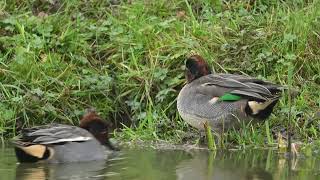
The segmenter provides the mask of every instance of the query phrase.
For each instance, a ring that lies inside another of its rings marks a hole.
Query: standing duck
[[[113,146],[109,147],[110,143],[108,139],[108,123],[100,118],[95,111],[89,110],[83,117],[80,122],[80,127],[61,124],[52,124],[22,129],[22,133],[21,137],[13,142],[17,158],[19,162],[40,162],[57,163],[76,162],[85,161],[104,160],[108,158],[108,151],[113,148]]]
[[[219,132],[233,128],[238,128],[243,123],[248,123],[251,121],[256,121],[263,120],[269,117],[274,107],[280,98],[281,86],[251,77],[242,75],[224,74],[211,74],[211,71],[208,65],[202,57],[198,55],[193,55],[186,60],[186,72],[187,83],[180,92],[177,99],[177,108],[182,119],[192,126],[200,130],[204,130],[204,123],[207,123],[214,130]]]

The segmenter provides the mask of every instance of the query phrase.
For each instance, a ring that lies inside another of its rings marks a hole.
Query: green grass
[[[307,143],[319,137],[319,117],[314,116],[320,108],[320,55],[319,51],[320,35],[320,4],[317,0],[267,1],[257,0],[213,1],[205,0],[201,2],[188,0],[124,1],[115,6],[109,1],[93,0],[89,1],[63,0],[51,1],[47,0],[0,1],[0,133],[7,138],[14,135],[17,126],[29,126],[54,122],[76,124],[84,109],[92,105],[107,119],[113,122],[115,127],[124,129],[116,135],[120,138],[129,139],[156,140],[160,139],[175,142],[181,142],[189,131],[194,131],[181,120],[176,109],[176,96],[185,82],[183,72],[184,61],[190,52],[197,52],[207,59],[215,72],[243,73],[269,80],[284,85],[288,84],[288,68],[293,66],[292,83],[292,90],[299,90],[299,94],[291,101],[292,111],[286,91],[267,124],[249,125],[239,131],[228,132],[223,139],[226,143],[242,147],[253,146],[267,146],[276,142],[276,138],[271,135],[287,127],[289,111],[292,121],[293,139]]]

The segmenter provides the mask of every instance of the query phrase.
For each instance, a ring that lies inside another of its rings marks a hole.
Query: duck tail
[[[264,119],[268,118],[271,114],[275,105],[276,105],[280,97],[281,96],[276,96],[272,98],[271,98],[264,102],[250,101],[248,101],[248,103],[245,109],[246,113],[254,118],[263,120]]]
[[[288,91],[289,89],[290,88],[286,85],[281,85],[269,84],[264,86],[274,95],[276,95],[280,96],[281,92]],[[295,88],[292,87],[290,90],[291,95],[290,93],[290,95],[295,98],[295,97],[299,95],[299,89]]]
[[[29,163],[38,162],[38,161],[48,159],[50,156],[50,152],[48,148],[44,145],[36,144],[27,145],[26,143],[18,141],[12,141],[12,143],[14,146],[16,156],[19,162],[25,163]]]
[[[274,84],[268,84],[263,86],[265,87],[272,93],[270,94],[277,95],[281,93],[281,92],[285,90],[286,89],[282,86]]]

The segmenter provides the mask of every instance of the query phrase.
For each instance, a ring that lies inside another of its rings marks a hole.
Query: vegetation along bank
[[[30,1],[0,1],[0,132],[3,137],[12,137],[19,128],[54,122],[77,125],[84,109],[90,107],[95,107],[102,117],[113,122],[113,128],[118,130],[115,137],[130,140],[163,140],[180,143],[197,139],[197,132],[181,119],[176,109],[176,99],[185,82],[184,65],[186,57],[195,52],[202,55],[208,62],[214,73],[223,73],[246,74],[290,87],[292,94],[285,91],[267,122],[248,126],[238,131],[230,131],[223,136],[224,143],[240,146],[264,146],[276,144],[279,133],[286,137],[288,120],[292,119],[292,138],[303,143],[316,142],[319,136],[320,104],[320,55],[319,51],[320,35],[320,2],[316,0],[304,1],[299,0],[285,1],[218,1],[167,0],[151,1],[105,1],[95,0],[89,1],[34,0]]]

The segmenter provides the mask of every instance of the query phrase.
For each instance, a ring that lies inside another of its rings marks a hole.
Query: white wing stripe
[[[41,142],[41,144],[51,144],[65,142],[72,142],[83,141],[87,141],[92,139],[92,137],[77,137],[75,138],[68,138],[58,139],[53,141]]]

